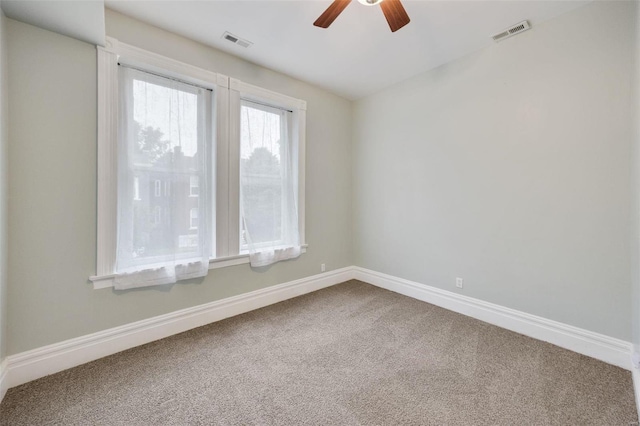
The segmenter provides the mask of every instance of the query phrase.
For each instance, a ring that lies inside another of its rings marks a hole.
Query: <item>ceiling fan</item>
[[[395,32],[410,22],[410,18],[399,0],[357,0],[361,3],[368,6],[373,6],[379,4],[388,23],[392,32]],[[351,0],[335,0],[314,23],[315,27],[328,28],[346,7],[350,4]]]

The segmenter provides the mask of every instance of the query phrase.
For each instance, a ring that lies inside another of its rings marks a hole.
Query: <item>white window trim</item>
[[[197,85],[217,90],[216,96],[217,102],[218,122],[224,123],[228,122],[227,90],[229,78],[226,76],[196,67],[122,43],[112,37],[107,37],[105,47],[97,46],[98,84],[98,186],[97,231],[97,256],[96,275],[89,278],[97,289],[112,286],[115,268],[117,224],[117,133],[118,111],[118,63],[157,72],[170,77],[175,77]],[[216,140],[227,140],[226,125],[217,127]],[[217,176],[216,180],[220,185],[220,179],[225,176]]]
[[[240,97],[292,110],[294,131],[297,136],[298,176],[298,208],[300,240],[304,254],[307,248],[305,236],[305,148],[306,102],[298,99],[260,88],[229,77],[190,65],[124,43],[107,36],[105,47],[97,46],[98,84],[98,149],[97,258],[96,275],[89,277],[96,289],[112,287],[115,276],[117,221],[117,129],[118,107],[118,63],[157,72],[170,77],[175,77],[216,91],[216,141],[215,212],[216,222],[212,224],[215,229],[212,235],[217,257],[210,259],[209,269],[213,269],[250,263],[248,254],[240,253],[239,192],[239,114],[229,114],[233,108],[240,109]]]

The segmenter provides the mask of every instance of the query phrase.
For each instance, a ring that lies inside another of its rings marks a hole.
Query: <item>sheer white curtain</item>
[[[299,257],[301,250],[297,210],[297,162],[293,153],[291,135],[291,112],[276,108],[244,100],[241,103],[241,127],[240,131],[241,147],[240,185],[241,231],[241,251],[249,252],[251,265],[255,267],[268,265],[279,261]]]
[[[119,110],[117,250],[115,288],[121,289],[173,283],[179,280],[207,275],[211,248],[210,219],[212,202],[208,188],[210,173],[208,169],[212,126],[211,91],[191,85],[130,68],[119,66],[120,112]]]

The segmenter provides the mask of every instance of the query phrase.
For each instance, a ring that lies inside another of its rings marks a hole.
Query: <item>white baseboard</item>
[[[433,287],[358,267],[347,267],[336,270],[167,314],[39,348],[7,357],[0,366],[0,402],[7,389],[79,365],[122,351],[192,329],[353,279],[358,280],[451,310],[603,361],[633,371],[635,388],[640,390],[640,371],[631,368],[631,343],[483,301]],[[639,400],[640,391],[635,394]]]
[[[1,389],[6,389],[122,351],[192,329],[302,295],[352,279],[352,267],[347,267],[217,301],[144,320],[39,348],[7,357]]]
[[[455,293],[370,270],[354,266],[354,278],[361,281],[451,310],[542,341],[548,342],[561,347],[620,367],[628,370],[632,369],[631,357],[632,345],[628,342],[572,326]]]
[[[8,379],[7,374],[8,370],[7,365],[7,361],[5,358],[0,364],[0,403],[1,403],[9,387],[8,384]]]

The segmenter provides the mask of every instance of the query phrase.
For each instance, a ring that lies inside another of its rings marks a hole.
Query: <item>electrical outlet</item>
[[[456,277],[456,287],[459,288],[463,288],[463,279],[458,277],[457,279]]]
[[[324,263],[322,264],[321,265],[321,272],[325,272],[326,271],[326,267]]]

